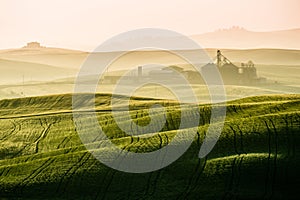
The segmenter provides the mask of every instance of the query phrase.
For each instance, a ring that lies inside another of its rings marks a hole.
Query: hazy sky
[[[78,49],[91,50],[105,40],[116,34],[126,31],[139,28],[164,28],[173,30],[188,35],[213,31],[220,28],[226,28],[237,25],[253,31],[265,31],[298,28],[300,27],[300,16],[299,12],[300,4],[300,0],[85,0],[85,1],[73,0],[0,0],[0,22],[1,28],[0,49],[20,47],[31,41],[40,41],[43,45]]]

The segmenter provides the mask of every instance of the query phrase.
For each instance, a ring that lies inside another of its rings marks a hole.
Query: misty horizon
[[[232,26],[228,28],[220,28],[213,31],[195,34],[187,35],[205,49],[265,49],[285,49],[298,50],[300,49],[300,34],[300,28],[295,28],[282,30],[266,31],[252,31],[240,26]],[[93,47],[87,44],[88,47],[86,48],[78,46],[78,48],[72,48],[62,44],[54,44],[52,45],[44,41],[32,40],[33,41],[28,41],[18,46],[2,47],[0,50],[6,50],[24,48],[28,43],[33,42],[39,42],[42,48],[51,48],[66,49],[85,52],[89,53],[94,51],[97,46]],[[128,51],[129,49],[124,48],[122,45],[122,41],[118,42],[120,43],[116,43],[112,50],[107,52],[122,51]],[[258,40],[254,37],[261,37],[259,38],[265,42],[257,41],[255,42],[257,43],[261,42],[260,47],[258,44],[257,46],[253,45],[253,41],[243,41],[243,37],[248,37],[248,39]],[[172,50],[193,50],[193,48],[186,48],[175,48]],[[145,39],[144,36],[140,38],[128,38],[128,40]],[[269,36],[275,36],[272,41]],[[158,38],[163,39],[165,38],[161,36],[157,36]],[[266,40],[270,39],[269,43],[266,44]],[[284,42],[282,41],[286,39],[285,44],[279,44]],[[235,37],[232,42],[230,37]],[[225,40],[228,44],[223,44]],[[298,43],[294,41],[299,41]],[[287,41],[289,43],[286,45]],[[101,43],[97,44],[100,45]]]

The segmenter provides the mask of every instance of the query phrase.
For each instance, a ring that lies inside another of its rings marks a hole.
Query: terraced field
[[[198,158],[199,150],[207,131],[211,112],[211,105],[189,105],[185,109],[200,109],[200,127],[186,127],[185,131],[192,129],[197,129],[197,136],[188,151],[174,163],[167,167],[151,173],[136,174],[120,172],[105,166],[95,159],[82,143],[76,131],[73,121],[71,95],[48,96],[6,100],[0,100],[0,199],[134,199],[299,199],[298,189],[300,185],[300,144],[300,95],[276,95],[252,97],[228,102],[226,119],[225,124],[221,137],[211,153],[203,159]],[[112,95],[104,94],[97,94],[95,104],[99,121],[107,135],[116,145],[125,150],[135,152],[147,152],[156,150],[170,143],[179,127],[181,114],[177,102],[173,101],[139,98],[131,98],[131,116],[138,125],[147,125],[150,121],[147,109],[155,103],[166,106],[167,114],[156,113],[158,119],[162,114],[166,119],[166,123],[160,132],[149,137],[128,136],[118,128],[111,114],[110,101]],[[98,151],[105,151],[101,146],[101,141],[96,141],[93,145],[98,145]],[[123,97],[118,95],[118,100],[122,101]],[[131,121],[123,121],[130,126]],[[90,128],[87,122],[86,129]]]

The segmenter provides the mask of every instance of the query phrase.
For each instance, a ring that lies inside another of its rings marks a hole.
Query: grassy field
[[[88,52],[67,49],[51,48],[42,48],[32,49],[21,48],[17,49],[0,50],[0,59],[36,63],[66,68],[79,69],[89,54]],[[232,62],[246,62],[251,59],[255,63],[270,65],[274,64],[281,65],[300,65],[300,59],[299,61],[300,50],[260,48],[261,49],[220,49]],[[150,61],[149,63],[153,63],[153,61],[157,61],[159,63],[170,65],[175,64],[179,64],[178,60],[170,59],[171,55],[161,51],[152,51],[151,53],[144,51],[138,51],[122,59],[122,64],[120,68],[132,67],[134,63],[148,63],[146,61]],[[199,56],[198,51],[190,50],[174,50],[173,52],[180,54],[184,52],[193,57]],[[216,56],[217,49],[209,48],[205,50],[212,59]],[[117,52],[108,52],[105,54],[113,54]]]
[[[297,191],[300,185],[299,133],[300,129],[300,95],[273,95],[252,97],[227,102],[227,114],[224,128],[221,137],[212,152],[203,159],[198,159],[198,152],[205,136],[209,123],[211,106],[203,104],[191,107],[200,110],[200,127],[188,127],[184,130],[197,129],[197,136],[188,151],[174,163],[167,167],[154,172],[142,174],[133,174],[116,171],[100,163],[89,153],[81,142],[73,122],[72,113],[72,96],[67,94],[6,100],[0,100],[0,199],[20,198],[25,199],[153,199],[298,199],[299,195]],[[107,135],[116,145],[125,150],[135,152],[147,152],[156,150],[168,144],[175,135],[180,123],[180,112],[177,102],[173,101],[144,98],[131,98],[131,114],[134,122],[141,125],[149,123],[148,108],[155,103],[165,106],[167,111],[166,116],[167,122],[161,131],[146,138],[135,136],[128,136],[117,127],[110,111],[110,103],[111,95],[105,94],[97,94],[95,104],[99,121]],[[105,152],[110,150],[100,148],[102,140],[92,144],[97,146],[98,150]],[[123,96],[118,96],[119,100],[122,101]],[[129,125],[131,121],[123,121]],[[90,128],[87,123],[86,128]]]
[[[74,91],[74,80],[64,79],[55,81],[47,82],[37,82],[27,83],[23,85],[22,84],[4,85],[0,85],[0,99],[12,99],[22,97],[28,97],[50,95],[66,93],[70,93]],[[281,77],[281,79],[286,81],[284,85],[280,80],[279,83],[270,83],[263,85],[252,85],[247,86],[229,85],[223,85],[226,92],[226,97],[228,101],[253,96],[257,96],[269,94],[300,94],[300,87],[298,86],[300,83],[298,80],[292,83],[288,82],[290,80],[287,76]],[[135,92],[135,96],[164,99],[174,99],[175,97],[167,88],[161,87],[157,85],[150,85],[150,84],[146,86]],[[200,101],[204,103],[210,102],[210,96],[206,85],[195,84],[191,84],[191,85]],[[102,93],[112,93],[116,84],[104,84],[97,87],[97,92]],[[124,92],[126,88],[130,87],[129,85],[119,86],[120,87],[124,87]],[[180,84],[177,88],[180,91],[182,91]]]

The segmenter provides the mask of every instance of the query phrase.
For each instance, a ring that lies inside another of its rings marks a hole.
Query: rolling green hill
[[[75,50],[64,49],[58,48],[52,48],[46,47],[48,48],[24,48],[12,49],[0,50],[0,58],[3,59],[19,61],[26,62],[42,64],[54,66],[61,67],[65,68],[78,69],[82,63],[86,58],[88,54],[89,53]]]
[[[0,79],[0,85],[12,84],[21,83],[24,81],[28,82],[33,81],[48,81],[60,78],[70,77],[74,77],[76,75],[77,71],[78,70],[68,68],[56,67],[51,65],[34,63],[20,61],[0,59],[0,72],[1,70]]]
[[[0,59],[11,60],[41,64],[74,69],[79,69],[90,54],[89,52],[85,52],[73,50],[56,48],[42,48],[32,49],[21,48],[17,49],[0,50]],[[221,49],[222,53],[233,62],[245,62],[252,60],[255,64],[272,65],[300,65],[300,50],[263,48],[247,49]],[[186,63],[181,59],[172,57],[170,53],[166,53],[166,51],[161,51],[158,50],[154,51],[136,51],[128,53],[123,58],[118,61],[120,65],[116,66],[121,70],[147,63],[154,63],[156,62],[161,64],[170,65]],[[173,50],[173,52],[177,54],[188,55],[193,58],[199,58],[199,51],[191,50]],[[217,48],[208,48],[204,49],[211,58],[216,57]],[[121,52],[105,52],[104,54],[113,55]],[[206,59],[204,63],[208,62]]]
[[[200,127],[186,127],[183,131],[187,132],[192,129],[197,129],[197,136],[188,151],[180,158],[169,166],[155,172],[140,174],[125,173],[114,170],[100,163],[89,153],[81,142],[73,122],[72,109],[72,96],[68,94],[5,100],[0,100],[0,197],[6,199],[14,198],[29,199],[297,199],[300,182],[299,134],[300,130],[300,95],[275,95],[251,97],[233,101],[227,103],[227,114],[224,128],[221,137],[211,153],[204,159],[198,159],[198,153],[209,125],[211,105],[187,105],[184,109],[200,109]],[[148,108],[155,103],[165,106],[167,111],[166,117],[167,122],[161,131],[147,138],[135,136],[128,136],[117,127],[110,110],[110,104],[111,94],[97,94],[95,104],[99,121],[107,135],[116,145],[125,150],[135,152],[147,152],[156,150],[168,144],[175,135],[180,123],[180,110],[176,101],[161,100],[135,97],[131,98],[130,112],[135,123],[142,125],[149,123]],[[101,141],[96,141],[94,145],[100,144],[97,149],[104,152],[109,151],[101,148]],[[117,100],[122,101],[123,96],[116,96]],[[130,120],[123,123],[130,125]],[[157,112],[157,116],[165,114]],[[90,129],[87,123],[86,128]]]
[[[25,97],[32,96],[39,96],[55,94],[69,93],[73,92],[74,84],[78,70],[88,56],[88,52],[56,48],[21,48],[17,49],[0,50],[0,99]],[[224,55],[238,66],[243,62],[250,60],[254,62],[257,69],[257,73],[259,77],[265,77],[269,85],[258,85],[249,87],[225,86],[229,100],[239,98],[264,94],[293,93],[299,93],[300,87],[299,88],[300,50],[276,49],[221,49]],[[172,65],[177,65],[188,70],[192,67],[175,55],[162,51],[132,51],[114,61],[109,68],[108,75],[115,75],[124,73],[125,69],[151,63],[159,63],[167,66]],[[184,53],[196,60],[199,58],[198,52],[194,50],[175,50],[174,53]],[[114,86],[106,84],[97,92],[110,93]],[[137,96],[151,97],[156,89],[152,89]],[[210,57],[215,57],[217,49],[205,49]],[[119,52],[105,52],[104,54],[111,55],[121,53]],[[157,98],[165,98],[165,93],[161,92],[164,96],[154,96]],[[201,93],[205,86],[198,86]],[[148,69],[146,66],[144,72]]]

